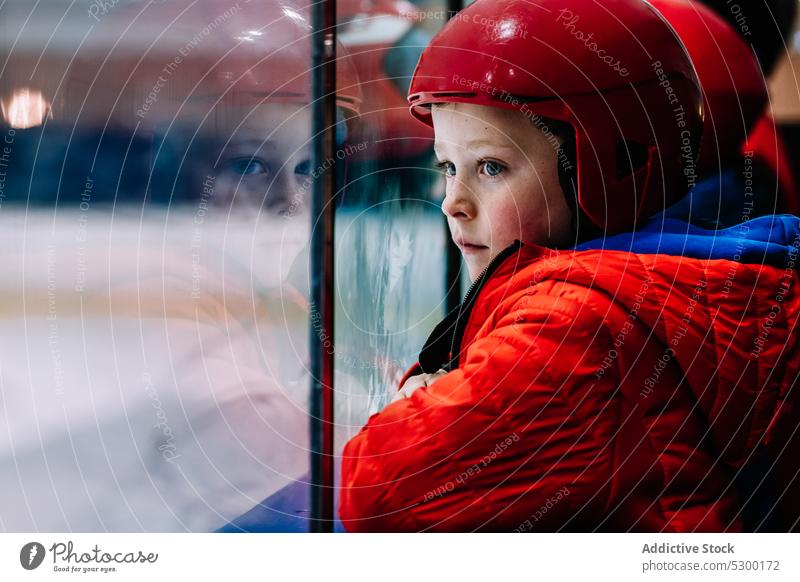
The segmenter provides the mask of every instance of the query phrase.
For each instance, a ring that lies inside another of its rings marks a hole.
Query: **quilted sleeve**
[[[498,309],[490,330],[482,330],[462,355],[460,367],[429,386],[375,414],[344,449],[339,511],[348,531],[436,531],[581,529],[584,520],[595,520],[608,502],[613,459],[611,444],[618,415],[612,395],[620,377],[614,366],[607,365],[611,344],[602,319],[581,302],[530,293]]]

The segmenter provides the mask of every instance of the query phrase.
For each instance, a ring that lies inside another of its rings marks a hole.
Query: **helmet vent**
[[[476,93],[468,92],[436,92],[431,95],[436,98],[444,98],[461,97],[465,98],[474,97]]]

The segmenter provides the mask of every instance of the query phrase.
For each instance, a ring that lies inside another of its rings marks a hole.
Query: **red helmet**
[[[107,8],[77,53],[66,75],[64,108],[54,115],[54,121],[73,123],[90,140],[101,134],[107,151],[128,139],[134,143],[131,156],[123,152],[126,168],[136,161],[145,171],[129,172],[142,180],[119,180],[131,192],[125,196],[161,201],[188,201],[200,196],[208,176],[215,178],[214,204],[234,204],[246,211],[260,205],[272,212],[293,212],[308,195],[310,163],[306,154],[310,140],[312,90],[311,67],[312,28],[308,17],[309,9],[285,0],[174,0],[157,3],[141,1]],[[336,100],[343,117],[354,117],[361,104],[361,90],[353,63],[342,46],[338,46]],[[336,137],[339,142],[345,135],[346,123],[336,122]]]
[[[462,102],[521,110],[535,122],[538,116],[569,122],[575,131],[577,204],[591,222],[609,232],[625,230],[684,196],[696,179],[695,159],[702,133],[703,103],[694,68],[675,32],[652,6],[641,0],[478,0],[449,20],[422,54],[414,74],[408,97],[412,115],[431,126],[430,105],[439,102]]]
[[[651,0],[652,4],[657,8],[673,27],[683,41],[694,64],[704,93],[706,108],[706,117],[699,162],[700,172],[718,172],[721,164],[725,164],[737,158],[742,144],[764,110],[768,97],[765,81],[754,54],[731,26],[709,8],[699,3],[688,0]]]
[[[352,161],[381,160],[396,160],[420,155],[430,151],[433,135],[430,127],[419,124],[409,124],[406,97],[408,79],[424,46],[428,44],[430,37],[419,28],[418,8],[403,0],[337,0],[337,6],[339,23],[338,38],[348,50],[359,74],[364,94],[360,114],[353,121],[350,134],[353,143],[368,142],[370,146],[353,154]]]
[[[133,118],[125,106],[137,107],[136,116],[146,122],[153,118],[171,118],[179,108],[182,115],[194,108],[206,110],[218,102],[228,101],[247,106],[269,102],[308,104],[312,101],[311,80],[311,40],[310,7],[293,4],[290,0],[260,0],[246,3],[229,0],[176,0],[171,2],[128,5],[111,10],[95,27],[91,46],[81,52],[71,67],[69,81],[80,86],[81,93],[92,92],[89,101],[104,117],[112,107],[120,118]],[[336,102],[348,116],[359,113],[362,95],[357,73],[348,52],[338,44]],[[111,99],[106,107],[95,107],[94,100]],[[158,99],[146,99],[154,87],[159,89]],[[92,114],[83,107],[80,114]],[[142,111],[142,103],[150,107]]]

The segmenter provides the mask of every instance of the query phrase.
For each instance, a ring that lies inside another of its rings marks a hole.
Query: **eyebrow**
[[[486,139],[477,139],[466,143],[466,147],[476,147],[480,146],[487,145],[500,148],[509,149],[514,149],[510,146],[494,143],[490,140]]]
[[[464,145],[467,149],[483,146],[490,146],[502,149],[508,149],[506,150],[516,151],[518,148],[509,145],[499,144],[494,143],[490,140],[486,139],[476,139],[468,142]],[[433,147],[435,153],[439,153],[439,144],[435,143]]]
[[[269,139],[247,138],[243,138],[239,139],[233,136],[227,143],[227,146],[248,147],[253,147],[259,149],[267,147],[268,148],[275,148],[277,144],[275,140]]]

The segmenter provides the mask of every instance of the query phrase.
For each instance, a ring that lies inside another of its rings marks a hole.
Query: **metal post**
[[[458,12],[464,8],[464,0],[447,0],[448,10],[448,19],[455,15]]]
[[[336,159],[336,0],[318,0],[312,7],[312,140],[312,167],[322,167],[327,159],[331,167],[313,182],[311,209],[312,231],[310,246],[310,294],[311,318],[309,343],[311,375],[310,414],[310,430],[311,530],[315,532],[332,532],[334,520],[334,486],[333,349],[323,347],[326,340],[332,343],[334,335],[334,231]]]
[[[460,305],[462,300],[461,283],[461,255],[459,249],[453,242],[450,236],[449,230],[445,221],[446,254],[445,267],[445,296],[446,313],[450,313]],[[464,0],[447,0],[448,12],[448,20],[463,8]]]

